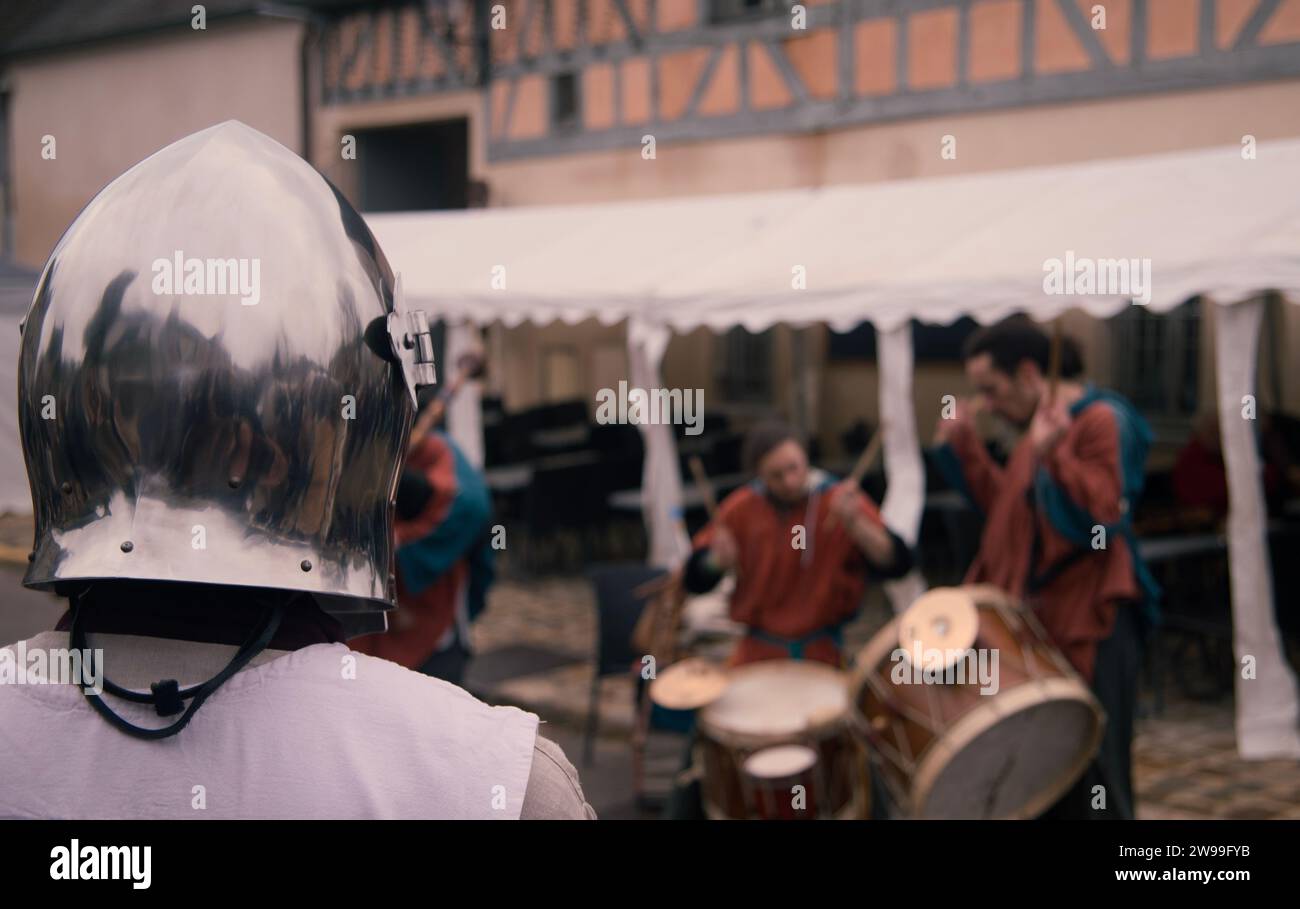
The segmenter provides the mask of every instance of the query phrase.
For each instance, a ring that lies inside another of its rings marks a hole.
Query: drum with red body
[[[853,728],[873,752],[884,783],[905,815],[917,818],[1026,818],[1038,815],[1059,799],[1082,774],[1100,746],[1104,715],[1089,688],[1050,641],[1033,615],[1000,589],[986,585],[932,591],[875,635],[858,656],[850,685]],[[984,683],[971,672],[927,675],[912,671],[917,653],[958,652],[959,648],[917,648],[902,639],[950,643],[966,635],[961,646],[989,657],[996,651],[996,686]]]
[[[849,702],[846,675],[822,663],[780,660],[748,664],[735,669],[723,694],[698,713],[697,767],[702,768],[702,790],[706,814],[713,818],[865,818],[869,816],[868,761],[849,728]]]
[[[817,818],[822,811],[819,795],[819,754],[805,745],[779,745],[755,751],[742,763],[743,789],[750,797],[751,816],[767,820],[801,820]]]

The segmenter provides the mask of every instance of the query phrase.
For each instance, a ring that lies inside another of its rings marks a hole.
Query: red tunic
[[[1004,468],[997,466],[969,424],[961,426],[949,441],[958,457],[970,492],[987,517],[980,548],[967,576],[967,583],[992,583],[1019,598],[1027,598],[1050,637],[1080,674],[1091,681],[1097,644],[1112,634],[1118,602],[1142,599],[1127,541],[1118,533],[1108,533],[1106,548],[1088,551],[1037,591],[1028,595],[1026,590],[1031,571],[1039,573],[1078,549],[1052,526],[1043,511],[1033,506],[1031,496],[1035,471],[1044,463],[1054,480],[1073,501],[1107,526],[1119,521],[1122,497],[1121,463],[1118,432],[1113,412],[1104,402],[1094,403],[1079,412],[1057,444],[1041,460],[1027,434],[1018,444]],[[1039,535],[1041,548],[1039,564],[1031,567],[1035,529]]]
[[[842,651],[824,631],[843,624],[857,612],[866,586],[868,563],[840,521],[833,529],[827,526],[832,488],[828,485],[813,493],[810,501],[784,510],[776,508],[768,497],[751,485],[736,490],[721,503],[716,520],[724,523],[736,538],[739,550],[735,590],[730,603],[730,617],[762,634],[788,640],[805,639],[801,656],[841,667]],[[788,646],[750,634],[739,642],[730,659],[732,666],[767,659],[788,659],[792,655]],[[698,532],[693,542],[696,549],[709,546],[712,538],[712,524]],[[883,527],[878,510],[864,496],[863,512]],[[795,548],[797,526],[804,526],[804,549]]]
[[[466,561],[461,558],[431,585],[414,596],[407,591],[399,567],[397,574],[398,608],[389,614],[389,630],[385,633],[361,636],[348,642],[352,649],[397,663],[411,669],[417,669],[430,658],[455,619],[457,597],[467,582],[468,568]],[[395,545],[399,547],[419,540],[431,533],[446,517],[457,492],[454,455],[445,440],[435,434],[427,434],[408,456],[407,467],[423,473],[433,492],[421,513],[409,520],[396,520],[394,529]]]

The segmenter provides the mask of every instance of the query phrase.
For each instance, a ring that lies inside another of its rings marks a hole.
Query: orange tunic
[[[729,607],[732,619],[749,627],[753,632],[740,641],[730,659],[732,666],[765,659],[786,659],[796,655],[841,667],[842,652],[830,632],[856,615],[867,584],[868,562],[841,523],[827,527],[832,486],[824,482],[800,505],[781,510],[754,484],[736,490],[721,503],[716,519],[726,525],[736,538],[739,550],[735,590]],[[698,551],[712,544],[712,523],[696,534],[693,544]],[[884,527],[875,505],[864,499],[863,512]],[[805,548],[796,548],[801,534]]]

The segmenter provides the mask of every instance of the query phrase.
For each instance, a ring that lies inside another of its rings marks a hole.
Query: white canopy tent
[[[1236,656],[1254,658],[1255,677],[1237,680],[1239,750],[1244,757],[1300,756],[1300,704],[1274,620],[1259,461],[1251,425],[1240,417],[1242,396],[1253,394],[1262,291],[1276,290],[1300,302],[1300,141],[1261,142],[1253,158],[1236,146],[1157,156],[939,178],[763,193],[580,206],[372,215],[368,222],[401,278],[408,302],[457,326],[627,320],[633,384],[653,388],[671,331],[822,323],[843,331],[867,320],[878,329],[880,411],[885,428],[886,520],[911,544],[917,539],[924,497],[924,478],[913,411],[910,319],[945,324],[965,315],[987,324],[1019,310],[1045,320],[1073,307],[1103,318],[1128,305],[1131,293],[1045,293],[1045,263],[1067,258],[1150,260],[1149,309],[1163,313],[1199,293],[1216,303],[1218,395],[1231,498],[1229,533]],[[673,439],[666,427],[642,426],[647,443],[644,486],[653,560],[668,563],[685,551],[676,520],[682,491]],[[460,421],[453,433],[473,440],[479,428]]]

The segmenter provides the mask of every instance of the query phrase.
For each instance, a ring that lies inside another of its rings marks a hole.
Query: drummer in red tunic
[[[934,456],[939,467],[985,516],[981,545],[966,582],[991,583],[1030,603],[1051,639],[1092,687],[1108,718],[1098,760],[1051,812],[1051,817],[1134,817],[1131,747],[1144,633],[1156,619],[1155,604],[1160,591],[1141,560],[1130,519],[1142,490],[1151,432],[1144,418],[1121,396],[1082,382],[1083,362],[1074,343],[1062,340],[1059,387],[1053,391],[1049,377],[1051,340],[1037,325],[1017,316],[973,334],[965,352],[966,373],[990,410],[1023,431],[1005,466],[994,462],[975,431],[972,407],[964,404],[937,428]],[[1105,788],[1105,808],[1099,796]]]
[[[703,593],[713,588],[725,573],[734,569],[737,581],[730,605],[731,617],[749,628],[730,658],[733,666],[765,659],[813,659],[838,667],[842,666],[841,629],[859,610],[868,578],[897,578],[909,572],[912,562],[907,545],[885,525],[875,504],[853,482],[840,482],[824,472],[810,468],[807,452],[796,429],[774,421],[757,425],[746,437],[743,454],[746,469],[755,473],[755,480],[723,500],[713,521],[695,536],[693,553],[685,568],[684,585],[689,593]]]

